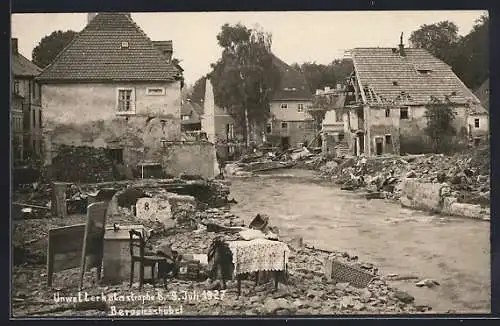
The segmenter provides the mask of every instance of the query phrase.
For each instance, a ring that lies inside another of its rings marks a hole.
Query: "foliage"
[[[196,81],[192,87],[189,96],[192,102],[199,103],[197,104],[203,105],[203,103],[205,95],[205,88],[207,77],[208,76],[203,76]]]
[[[337,59],[326,65],[308,62],[303,63],[300,65],[296,63],[291,66],[303,73],[308,83],[310,88],[313,92],[317,89],[321,89],[327,86],[334,88],[338,83],[343,83],[344,79],[353,71],[352,61],[344,59],[340,60]]]
[[[431,139],[435,153],[439,153],[445,151],[447,143],[451,141],[452,136],[456,135],[456,131],[453,125],[453,121],[455,118],[455,113],[449,97],[446,97],[444,101],[442,101],[436,97],[432,97],[430,102],[426,107],[425,117],[427,118],[427,125],[424,131]]]
[[[425,49],[438,58],[449,64],[453,59],[454,53],[459,40],[458,29],[457,25],[455,23],[448,21],[442,21],[437,23],[428,25],[424,24],[417,30],[412,33],[409,40],[412,47]]]
[[[264,123],[269,115],[269,101],[278,85],[280,80],[280,74],[278,70],[273,64],[273,56],[271,52],[272,36],[257,28],[248,28],[241,24],[234,25],[224,24],[217,37],[218,43],[223,49],[221,58],[212,66],[212,71],[209,76],[214,86],[214,94],[217,105],[227,108],[229,112],[239,126],[245,126],[245,108],[248,115],[249,125]]]
[[[452,22],[444,21],[429,25],[423,25],[411,34],[410,39],[411,46],[426,49],[431,53],[452,67],[453,70],[462,81],[471,89],[475,89],[481,85],[489,76],[489,18],[487,14],[483,14],[476,22],[471,32],[462,38],[458,34],[458,27]]]
[[[32,60],[38,67],[44,68],[53,62],[53,61],[57,56],[73,39],[77,34],[77,33],[71,30],[68,30],[64,32],[60,30],[53,32],[49,35],[42,38],[36,47],[32,50]]]

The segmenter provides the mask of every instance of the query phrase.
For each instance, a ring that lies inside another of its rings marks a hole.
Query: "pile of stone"
[[[183,315],[329,315],[340,314],[384,314],[413,313],[429,311],[431,307],[415,305],[414,298],[410,295],[392,288],[371,264],[360,262],[357,257],[345,253],[320,250],[309,247],[294,247],[290,244],[293,249],[290,255],[288,269],[289,275],[287,284],[280,284],[276,293],[272,283],[265,280],[256,286],[252,279],[242,280],[242,294],[238,298],[236,281],[229,281],[222,298],[183,300]],[[50,316],[98,316],[108,314],[111,308],[107,304],[90,306],[69,305],[62,307],[53,302],[53,289],[46,286],[44,265],[34,268],[14,268],[13,275],[15,304],[13,310],[15,317],[30,314]],[[344,263],[364,268],[374,275],[373,280],[365,288],[357,288],[348,283],[340,283],[326,278],[324,272],[324,260],[334,258]],[[178,232],[169,236],[167,241],[172,244],[172,249],[186,256],[206,254],[210,243],[219,233],[201,229],[194,231]],[[166,297],[174,291],[180,295],[184,290],[191,294],[197,292],[200,297],[204,291],[214,293],[211,280],[192,280],[168,279],[166,288],[146,284],[142,290],[133,285],[134,294],[142,295],[160,292]],[[100,286],[94,283],[95,277],[92,271],[87,273],[84,279],[84,287],[89,295],[114,294],[130,294],[128,282],[116,285]],[[76,293],[78,284],[72,280],[78,279],[79,269],[59,272],[56,285],[63,288],[64,293]],[[146,309],[168,304],[175,306],[180,302],[147,300],[145,301],[112,302],[119,309]],[[46,302],[41,302],[39,298],[47,298]]]
[[[209,189],[207,194],[208,196],[207,201],[211,207],[220,207],[224,205],[228,202],[230,193],[230,182],[223,180],[211,180],[207,181]]]
[[[50,169],[50,177],[54,180],[69,182],[91,183],[109,181],[114,180],[113,169],[113,163],[106,155],[105,148],[98,148],[83,146],[71,146],[61,145],[58,149],[58,154],[53,160]]]
[[[490,183],[489,148],[479,148],[452,155],[434,154],[411,155],[394,157],[359,157],[328,161],[318,168],[323,175],[350,190],[363,189],[372,192],[382,192],[385,198],[398,200],[401,194],[399,184],[403,178],[415,178],[422,182],[435,183],[446,183],[450,185],[452,192],[452,196],[458,198],[459,202],[484,205],[489,206],[490,190]]]

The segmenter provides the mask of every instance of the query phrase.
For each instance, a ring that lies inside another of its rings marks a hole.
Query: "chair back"
[[[130,239],[130,255],[133,257],[139,257],[143,258],[145,253],[145,242],[143,237],[142,232],[138,231],[132,229],[132,230],[129,231]]]

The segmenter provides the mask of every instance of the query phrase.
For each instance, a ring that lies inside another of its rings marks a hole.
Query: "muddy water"
[[[415,276],[421,279],[428,278],[438,281],[440,285],[433,288],[421,288],[414,286],[417,280],[395,281],[390,284],[415,296],[415,304],[430,305],[435,313],[457,312],[466,313],[490,312],[490,226],[488,222],[438,216],[403,208],[398,204],[380,200],[366,200],[357,194],[340,190],[338,186],[313,181],[313,173],[309,171],[285,170],[259,177],[247,179],[233,179],[231,194],[239,202],[231,208],[248,222],[259,212],[268,214],[271,218],[271,224],[278,226],[282,235],[290,236],[301,235],[306,242],[319,247],[343,251],[358,256],[360,260],[373,263],[382,274],[397,274],[403,276]]]

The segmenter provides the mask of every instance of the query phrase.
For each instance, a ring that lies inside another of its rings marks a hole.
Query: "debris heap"
[[[114,180],[113,169],[113,162],[106,156],[106,152],[104,148],[98,148],[83,146],[71,146],[61,145],[58,149],[58,155],[52,160],[51,173],[52,180],[71,182],[89,183],[110,181]]]

